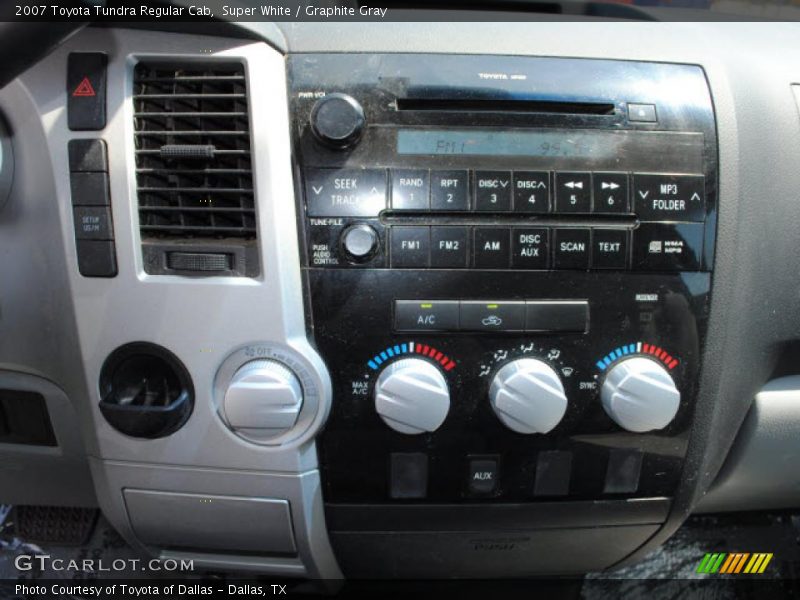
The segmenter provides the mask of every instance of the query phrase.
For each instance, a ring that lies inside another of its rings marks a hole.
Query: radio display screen
[[[625,143],[626,136],[625,132],[550,129],[542,130],[457,130],[453,129],[423,130],[402,129],[397,131],[397,153],[403,155],[461,155],[506,156],[610,158],[618,155],[621,145]]]

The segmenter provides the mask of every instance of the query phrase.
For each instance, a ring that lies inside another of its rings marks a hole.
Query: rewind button
[[[591,174],[583,172],[557,172],[555,176],[556,180],[556,212],[569,213],[587,213],[591,211],[591,197],[592,195]]]

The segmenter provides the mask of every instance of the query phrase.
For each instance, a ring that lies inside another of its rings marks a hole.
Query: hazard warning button
[[[106,77],[107,55],[103,53],[71,53],[68,58],[67,92],[68,125],[71,130],[99,130],[104,128],[106,123]]]

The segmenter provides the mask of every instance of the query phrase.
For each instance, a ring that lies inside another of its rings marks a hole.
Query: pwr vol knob
[[[375,408],[382,420],[393,430],[406,434],[418,434],[435,431],[442,425],[449,411],[450,405],[449,387],[445,378],[436,366],[425,360],[414,358],[410,358],[397,361],[387,366],[378,378],[375,388]]]

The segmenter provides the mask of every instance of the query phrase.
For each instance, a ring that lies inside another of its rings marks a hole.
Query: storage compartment
[[[292,555],[297,552],[288,501],[277,499],[174,493],[157,491],[127,489],[123,492],[128,515],[133,530],[139,540],[145,544],[168,549],[174,549],[279,555]]]
[[[57,446],[56,440],[48,412],[44,396],[36,392],[10,389],[0,389],[0,443],[21,444],[47,446]]]

